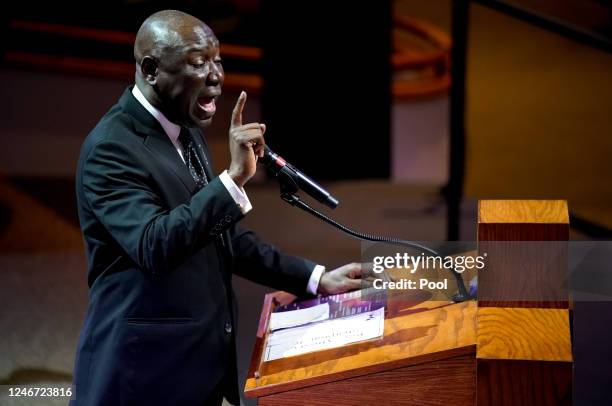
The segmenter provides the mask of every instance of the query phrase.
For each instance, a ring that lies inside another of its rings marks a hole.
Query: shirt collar
[[[178,138],[181,130],[180,126],[168,120],[163,113],[152,105],[150,103],[145,97],[140,90],[136,84],[131,91],[134,96],[153,117],[158,120],[161,125],[166,133],[172,141],[172,142],[176,144]]]

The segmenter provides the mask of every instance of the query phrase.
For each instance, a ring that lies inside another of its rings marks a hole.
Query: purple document
[[[312,299],[296,302],[286,305],[277,307],[274,312],[281,312],[297,310],[313,307],[321,304],[328,303],[329,307],[329,319],[333,319],[351,316],[376,310],[385,307],[387,298],[386,291],[372,288],[366,289],[328,296],[319,296]]]

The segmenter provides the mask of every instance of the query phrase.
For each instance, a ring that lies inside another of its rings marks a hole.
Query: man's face
[[[159,107],[169,120],[181,125],[205,127],[209,125],[216,110],[216,99],[221,93],[224,78],[224,74],[219,53],[219,45],[218,41],[212,32],[204,26],[197,25],[185,29],[178,33],[183,40],[181,45],[166,49],[163,53],[164,57],[158,62],[158,74],[156,84],[156,90],[163,104]]]

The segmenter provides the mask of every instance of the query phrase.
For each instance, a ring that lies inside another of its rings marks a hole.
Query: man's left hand
[[[317,293],[327,295],[341,293],[352,290],[368,287],[372,285],[371,281],[365,280],[370,274],[367,264],[351,263],[328,272],[324,272],[321,277],[317,291]]]

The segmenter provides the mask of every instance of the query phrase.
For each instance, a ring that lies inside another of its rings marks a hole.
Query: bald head
[[[194,31],[200,31],[201,33],[214,38],[214,33],[207,25],[197,18],[181,11],[173,10],[165,10],[154,13],[145,20],[138,31],[135,42],[134,49],[134,57],[138,66],[142,61],[143,57],[147,56],[151,56],[155,58],[161,58],[169,50],[184,46],[186,41],[194,35]]]

